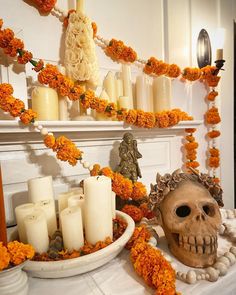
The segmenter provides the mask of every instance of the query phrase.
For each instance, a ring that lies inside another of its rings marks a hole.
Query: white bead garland
[[[45,136],[46,134],[47,136],[48,132],[47,128],[42,128],[40,131],[41,135]]]

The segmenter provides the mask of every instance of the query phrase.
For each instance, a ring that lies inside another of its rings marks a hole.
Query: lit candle
[[[37,112],[37,120],[57,120],[60,118],[59,117],[58,96],[56,91],[53,88],[45,87],[38,86],[33,89],[32,94],[32,107],[33,111]]]
[[[171,108],[171,79],[170,79],[166,77],[158,77],[153,80],[153,94],[154,108],[154,112],[160,112],[166,110],[170,110]]]
[[[61,224],[62,228],[62,232],[64,247],[66,249],[70,252],[74,250],[78,250],[84,245],[83,228],[82,221],[81,208],[79,207],[71,207],[63,210],[60,214]]]
[[[34,248],[37,253],[46,253],[49,247],[49,239],[48,235],[47,222],[44,214],[42,210],[35,210],[32,214],[28,215],[24,218],[24,224],[26,232],[27,239],[27,243],[31,244]]]
[[[131,71],[130,66],[126,64],[122,64],[122,71],[123,89],[123,94],[124,96],[128,96],[131,100],[132,101],[132,105],[131,109],[133,109],[133,97],[132,86]]]
[[[54,194],[53,189],[52,176],[47,176],[45,177],[41,177],[30,179],[29,179],[27,183],[28,185],[28,196],[29,202],[34,203],[36,203],[43,200],[54,200]]]
[[[112,218],[115,219],[116,217],[116,196],[115,192],[112,191],[111,193],[111,197],[112,209]]]
[[[104,79],[103,84],[104,89],[106,92],[109,98],[110,102],[116,103],[117,100],[116,99],[115,82],[115,77],[114,75],[110,70]]]
[[[33,213],[35,209],[35,204],[31,203],[27,203],[16,207],[15,210],[15,214],[16,218],[17,226],[18,231],[19,239],[22,243],[27,243],[26,230],[25,231],[24,218],[28,215],[29,215]]]
[[[55,205],[54,200],[43,200],[45,201],[40,201],[40,202],[36,204],[36,208],[37,208],[41,209],[44,213],[46,218],[48,230],[48,233],[50,237],[54,234],[57,229],[57,223],[56,216]]]
[[[84,226],[84,202],[85,204],[84,194],[77,194],[79,195],[74,195],[68,198],[68,207],[79,206],[81,209],[81,211],[83,223]]]
[[[147,95],[147,84],[145,74],[144,76],[143,74],[136,77],[136,105],[137,109],[138,109],[142,110],[146,112],[149,111],[149,103]]]
[[[85,232],[86,239],[89,243],[94,244],[99,241],[104,241],[109,236],[112,240],[113,233],[112,219],[111,186],[111,179],[107,177],[103,176],[93,176],[84,180],[85,205],[84,206]]]

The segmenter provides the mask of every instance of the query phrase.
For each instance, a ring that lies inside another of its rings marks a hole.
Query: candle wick
[[[97,181],[99,178],[99,176],[97,176]]]

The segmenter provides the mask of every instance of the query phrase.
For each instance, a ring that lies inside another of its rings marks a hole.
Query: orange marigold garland
[[[137,54],[136,53],[132,48],[127,46],[121,41],[115,40],[117,39],[112,39],[109,43],[109,44],[104,50],[107,55],[114,60],[124,61],[125,62],[129,62],[133,63],[137,58]]]
[[[38,7],[41,12],[44,13],[48,13],[53,9],[55,5],[57,0],[32,0]]]
[[[186,157],[187,161],[185,164],[186,168],[190,168],[189,167],[196,169],[199,165],[200,164],[196,161],[197,157],[197,152],[198,144],[195,140],[195,138],[193,135],[193,133],[197,130],[194,128],[189,128],[185,129],[185,131],[187,134],[185,137],[187,143],[185,143]]]

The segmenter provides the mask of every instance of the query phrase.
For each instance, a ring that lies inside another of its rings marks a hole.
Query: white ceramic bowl
[[[25,264],[24,269],[29,275],[33,277],[46,278],[60,278],[73,276],[87,272],[95,269],[105,264],[111,260],[119,254],[132,235],[135,227],[135,224],[132,218],[128,215],[120,211],[116,211],[117,216],[123,219],[127,222],[127,227],[125,231],[121,237],[111,244],[104,248],[94,253],[86,255],[76,258],[58,261],[41,262],[39,261],[29,261]]]

